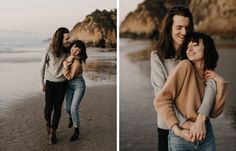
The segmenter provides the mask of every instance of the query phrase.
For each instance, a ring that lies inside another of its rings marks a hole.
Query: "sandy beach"
[[[84,72],[84,77],[87,85],[85,95],[82,101],[80,113],[81,117],[81,134],[79,140],[71,143],[69,140],[73,132],[73,128],[69,129],[67,126],[68,118],[66,114],[62,108],[62,114],[57,133],[58,143],[54,145],[49,145],[49,137],[46,132],[43,114],[44,104],[44,93],[39,90],[39,67],[43,49],[14,52],[0,52],[0,63],[1,75],[0,84],[1,82],[0,91],[0,151],[11,151],[15,150],[22,151],[62,151],[60,150],[71,151],[77,150],[84,151],[89,151],[93,150],[100,151],[116,151],[116,52],[105,52],[97,48],[88,48],[88,54],[89,58]]]
[[[47,151],[45,150],[59,151],[63,150],[68,151],[76,150],[85,151],[97,150],[98,151],[107,151],[116,150],[116,85],[104,85],[102,86],[88,87],[85,96],[81,105],[81,134],[80,139],[74,142],[70,142],[69,140],[74,130],[67,127],[67,114],[62,110],[62,115],[58,130],[58,143],[54,145],[49,145],[49,137],[44,127],[43,109],[44,105],[44,97],[43,93],[39,94],[36,96],[27,98],[20,103],[16,104],[12,108],[8,110],[7,115],[3,118],[1,118],[0,131],[0,151],[7,150],[11,151],[16,150],[22,151],[29,150]]]

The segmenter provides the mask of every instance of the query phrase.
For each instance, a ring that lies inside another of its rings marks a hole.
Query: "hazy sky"
[[[128,13],[135,10],[136,9],[137,9],[138,4],[142,3],[144,0],[120,0],[120,22],[119,20],[120,24],[125,18],[127,14],[128,16]]]
[[[48,36],[51,36],[58,27],[63,26],[67,27],[70,29],[78,22],[83,20],[85,17],[96,9],[104,10],[102,9],[110,10],[116,8],[116,0],[0,0],[0,31],[16,31],[31,32],[41,34]]]

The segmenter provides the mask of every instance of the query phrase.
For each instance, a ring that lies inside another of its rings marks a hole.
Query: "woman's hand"
[[[77,56],[81,51],[78,47],[77,48],[75,44],[72,46],[70,51],[72,56]]]
[[[199,114],[196,121],[193,124],[190,129],[191,137],[192,135],[191,141],[194,142],[197,140],[200,141],[204,139],[205,139],[206,133],[206,127],[205,123],[206,119],[206,116],[202,114]]]
[[[208,70],[206,70],[205,73],[205,79],[208,80],[208,79],[212,79],[218,83],[225,83],[225,80],[218,74],[214,71]]]
[[[64,62],[63,60],[63,65],[64,69],[68,69],[69,67],[72,63],[73,62],[68,62],[65,60]]]
[[[41,84],[40,86],[40,90],[43,92],[45,92],[45,84]]]
[[[194,122],[190,121],[191,120],[186,120],[181,127],[181,128],[191,130],[189,129],[193,126]]]
[[[190,131],[186,129],[181,129],[177,124],[173,126],[172,129],[176,135],[190,142],[191,142],[191,138],[192,138]]]

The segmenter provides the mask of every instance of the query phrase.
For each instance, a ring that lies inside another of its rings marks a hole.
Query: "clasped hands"
[[[172,128],[174,132],[177,136],[181,137],[190,142],[200,141],[205,139],[206,133],[206,124],[205,126],[206,117],[205,115],[199,114],[195,122],[193,122],[189,120],[185,121],[183,125],[181,127],[176,124]]]

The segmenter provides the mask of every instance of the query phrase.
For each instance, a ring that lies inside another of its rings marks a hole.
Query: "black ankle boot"
[[[45,126],[46,124],[46,129],[49,136],[51,132],[51,126],[49,122],[46,122]]]
[[[56,130],[54,129],[52,129],[50,137],[50,144],[56,144],[57,142],[56,134]]]
[[[74,129],[74,132],[71,138],[70,137],[70,141],[74,141],[78,139],[80,134],[80,132],[79,127],[78,127]]]
[[[73,122],[71,117],[69,117],[68,128],[71,128],[73,126]]]

